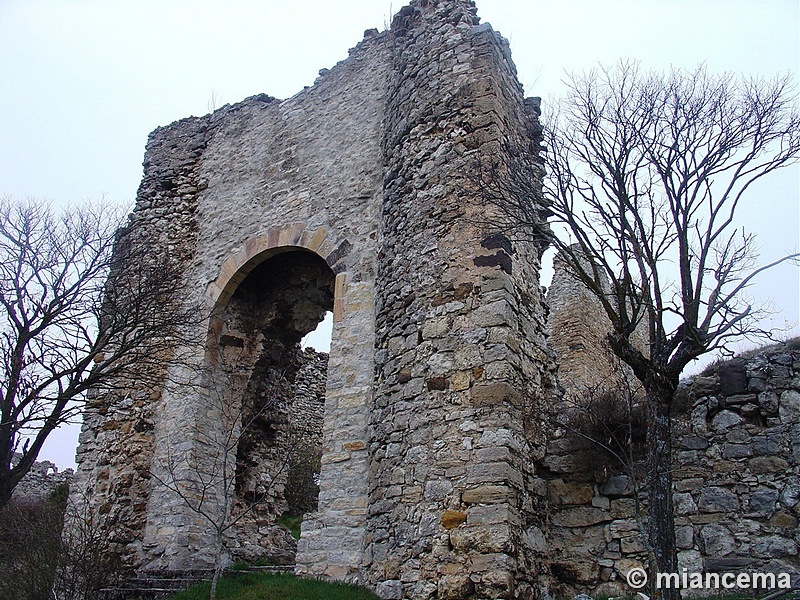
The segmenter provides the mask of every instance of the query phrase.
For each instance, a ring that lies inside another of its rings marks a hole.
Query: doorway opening
[[[226,545],[233,560],[292,565],[296,551],[296,538],[303,515],[316,510],[317,502],[328,361],[328,354],[300,345],[307,335],[316,330],[333,308],[335,275],[323,259],[310,251],[292,248],[269,257],[248,273],[217,317],[216,381],[224,381],[226,404],[235,409],[238,423],[234,481],[230,512],[233,525],[227,534]],[[322,346],[324,339],[317,334],[313,342]]]

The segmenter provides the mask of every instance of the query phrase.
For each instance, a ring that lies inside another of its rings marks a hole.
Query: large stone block
[[[608,511],[593,507],[588,506],[584,507],[572,507],[556,511],[551,518],[552,525],[572,528],[577,527],[585,527],[605,522],[611,521],[612,518]]]
[[[712,487],[701,489],[697,504],[700,511],[705,513],[735,511],[739,509],[739,501],[737,495],[729,489],[721,487]]]
[[[700,538],[703,545],[702,547],[706,555],[721,557],[726,556],[734,551],[736,547],[736,543],[730,531],[724,526],[717,524],[710,524],[703,527],[700,531]]]
[[[494,504],[507,502],[513,499],[515,494],[512,489],[507,486],[497,485],[482,485],[466,490],[462,494],[462,501],[467,504]]]
[[[509,553],[512,549],[512,537],[511,528],[505,524],[482,526],[468,526],[456,528],[450,531],[450,542],[455,552],[462,553],[473,551],[484,554],[499,553]]]
[[[779,494],[777,490],[767,488],[763,488],[754,491],[750,495],[748,508],[750,513],[755,513],[762,516],[770,516],[774,513]]]
[[[781,393],[779,404],[779,415],[782,422],[786,424],[797,424],[800,420],[800,391],[796,390],[787,390]]]

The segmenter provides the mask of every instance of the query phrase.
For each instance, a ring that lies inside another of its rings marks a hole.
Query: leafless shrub
[[[48,600],[59,560],[61,547],[60,538],[67,493],[67,485],[60,486],[45,498],[33,498],[27,497],[15,498],[0,510],[0,597],[21,600]]]
[[[61,536],[60,553],[54,578],[52,597],[58,600],[103,600],[106,589],[114,587],[121,575],[120,566],[115,558],[107,552],[107,540],[90,508],[88,499],[73,496],[67,503],[64,515],[64,528]]]

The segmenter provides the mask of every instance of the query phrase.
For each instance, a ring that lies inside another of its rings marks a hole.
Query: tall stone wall
[[[117,381],[113,393],[89,392],[83,412],[83,423],[75,458],[77,467],[71,491],[71,503],[79,514],[92,515],[99,534],[108,542],[108,551],[117,557],[124,568],[134,568],[142,562],[140,554],[146,518],[146,505],[151,486],[151,467],[156,442],[155,425],[159,420],[169,356],[164,356],[164,365],[147,374],[146,380]],[[143,178],[138,191],[136,205],[128,220],[128,225],[117,233],[117,248],[138,247],[137,260],[159,260],[166,252],[171,270],[179,271],[193,259],[197,232],[196,212],[198,191],[202,185],[199,173],[199,161],[209,135],[209,119],[189,118],[169,128],[158,128],[148,138]],[[130,269],[135,272],[138,265],[133,264]],[[175,293],[181,286],[176,282]]]
[[[331,273],[331,307],[335,320],[327,388],[324,454],[340,457],[343,444],[357,449],[344,461],[325,459],[321,480],[320,506],[324,514],[315,520],[322,532],[338,532],[336,524],[353,533],[351,548],[356,557],[340,556],[342,567],[329,573],[335,577],[360,570],[366,493],[366,414],[372,382],[374,287],[382,181],[381,128],[390,50],[380,36],[369,34],[347,60],[323,74],[314,86],[283,102],[261,94],[203,117],[186,119],[154,131],[147,144],[144,176],[125,236],[146,248],[168,249],[183,273],[176,285],[185,307],[194,307],[206,318],[182,337],[201,340],[195,345],[176,347],[173,360],[166,360],[160,384],[142,390],[134,380],[126,394],[94,396],[87,407],[78,455],[78,484],[73,495],[90,503],[112,551],[131,569],[205,568],[213,563],[213,544],[208,522],[157,480],[167,478],[170,462],[196,465],[211,456],[208,440],[223,433],[220,408],[233,409],[243,398],[234,398],[223,380],[227,367],[238,364],[243,388],[278,335],[300,336],[297,316],[273,332],[241,329],[229,311],[240,284],[262,264],[279,255],[296,252],[316,255]],[[208,410],[221,389],[229,396],[230,404]],[[297,297],[293,309],[309,304]]]

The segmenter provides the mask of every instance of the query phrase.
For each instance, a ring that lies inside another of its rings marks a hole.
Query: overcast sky
[[[142,172],[141,166],[147,134],[155,127],[260,93],[286,99],[314,82],[319,70],[341,61],[369,28],[383,29],[403,3],[378,0],[309,1],[97,0],[0,0],[0,195],[43,197],[59,203],[106,197],[115,202],[132,203]],[[549,98],[559,94],[564,71],[581,71],[624,58],[640,60],[645,69],[689,68],[705,62],[710,72],[731,72],[756,75],[800,74],[800,3],[794,0],[478,0],[479,16],[510,40],[515,63],[527,94]],[[742,221],[758,234],[765,260],[797,248],[800,235],[800,170],[794,166],[755,189]],[[775,301],[775,325],[798,322],[799,269],[785,267],[764,278],[752,295]],[[76,433],[74,429],[46,447],[42,457],[70,467]]]

